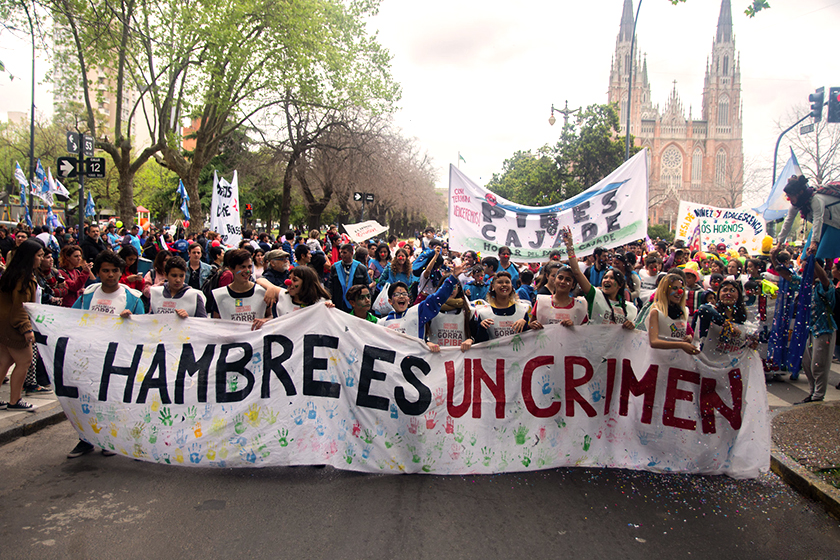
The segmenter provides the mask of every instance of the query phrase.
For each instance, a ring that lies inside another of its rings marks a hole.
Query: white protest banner
[[[758,213],[749,209],[724,209],[680,200],[675,239],[688,240],[699,225],[700,243],[700,248],[704,249],[710,244],[724,243],[730,249],[736,250],[744,246],[752,254],[760,252],[762,241],[766,234],[766,228],[764,218]]]
[[[81,437],[94,444],[141,460],[190,466],[239,467],[320,464],[367,472],[455,474],[534,470],[567,466],[615,467],[662,472],[682,472],[754,477],[769,468],[770,425],[762,364],[754,350],[732,355],[723,367],[710,365],[682,352],[650,349],[646,334],[608,326],[564,327],[559,325],[476,346],[465,354],[455,347],[432,354],[422,342],[322,305],[314,306],[268,322],[260,331],[251,331],[248,324],[165,315],[120,317],[72,309],[26,304],[39,338],[39,349],[60,402]]]
[[[380,224],[374,220],[366,221],[354,224],[344,224],[343,227],[353,242],[359,243],[378,236],[388,231],[389,227]]]
[[[241,238],[241,222],[240,218],[237,171],[234,171],[233,179],[230,183],[224,178],[219,179],[214,170],[213,197],[211,203],[211,229],[221,235],[221,244],[238,248]]]
[[[509,246],[512,252],[511,260],[519,262],[540,262],[548,260],[549,253],[556,249],[565,255],[565,248],[562,242],[562,227],[571,226],[574,238],[582,240],[575,248],[580,256],[591,253],[599,245],[610,249],[645,237],[647,231],[648,191],[647,149],[644,149],[594,186],[574,197],[556,205],[545,207],[532,207],[515,204],[477,185],[454,166],[450,165],[449,206],[449,241],[451,249],[461,252],[469,250],[495,254],[501,246]]]

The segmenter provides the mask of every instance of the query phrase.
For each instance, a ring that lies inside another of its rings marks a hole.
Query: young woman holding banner
[[[537,295],[530,323],[530,329],[542,329],[546,325],[558,323],[568,327],[585,324],[588,320],[587,304],[585,300],[573,297],[569,294],[577,285],[571,267],[562,264],[556,270],[554,276],[554,295]]]
[[[659,349],[679,349],[691,355],[699,354],[699,349],[691,343],[692,337],[688,323],[688,314],[686,306],[687,293],[682,278],[677,274],[669,273],[662,279],[655,293],[653,304],[646,320],[650,346]]]
[[[572,237],[570,229],[566,226],[563,233],[569,259],[569,265],[583,292],[588,305],[589,324],[618,324],[629,330],[635,329],[634,323],[637,313],[636,306],[624,300],[625,282],[624,276],[611,269],[606,272],[599,288],[592,286],[589,280],[581,270],[575,255]]]
[[[476,342],[480,342],[521,333],[529,328],[528,321],[531,310],[530,302],[519,301],[513,286],[513,280],[510,274],[504,270],[495,274],[490,284],[487,296],[487,303],[483,305],[477,302],[475,315],[478,323]]]
[[[289,271],[289,278],[285,281],[286,289],[280,289],[274,315],[279,317],[289,313],[318,303],[322,303],[331,308],[335,307],[330,299],[331,295],[321,284],[315,271],[307,266],[299,266]]]

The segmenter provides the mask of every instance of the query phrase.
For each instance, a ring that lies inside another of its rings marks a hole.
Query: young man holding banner
[[[87,287],[81,297],[77,299],[73,306],[74,308],[95,311],[117,315],[127,318],[134,314],[144,314],[145,310],[141,298],[141,293],[118,282],[125,267],[125,261],[111,250],[99,252],[94,262],[92,273],[99,278],[100,282]],[[89,442],[80,439],[72,451],[68,453],[67,458],[76,458],[93,451],[95,447]],[[115,455],[114,451],[102,448],[102,453],[105,457]]]

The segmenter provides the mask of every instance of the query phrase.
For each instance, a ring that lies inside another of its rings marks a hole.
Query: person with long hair
[[[475,314],[477,324],[476,343],[517,334],[529,329],[528,320],[531,309],[530,302],[519,301],[513,283],[511,275],[505,271],[496,272],[491,281],[487,295],[485,304],[476,303]]]
[[[35,339],[31,323],[23,304],[35,302],[38,288],[35,274],[44,255],[44,246],[36,241],[26,240],[17,247],[15,257],[8,265],[0,280],[0,384],[4,381],[8,371],[13,366],[10,387],[10,401],[7,403],[0,401],[0,409],[20,410],[34,412],[34,406],[20,399],[27,372],[33,360],[33,347]]]
[[[547,325],[558,323],[567,327],[586,324],[588,320],[587,305],[585,299],[573,297],[571,293],[577,284],[571,267],[563,265],[558,267],[554,276],[555,280],[553,295],[538,295],[531,317],[530,328],[536,330],[542,329]]]
[[[688,323],[688,313],[686,305],[687,293],[682,276],[670,272],[660,282],[655,293],[653,302],[646,320],[650,346],[659,349],[679,349],[691,355],[698,354],[700,350],[691,343],[692,337]]]
[[[78,245],[72,245],[68,244],[61,250],[59,258],[59,265],[60,271],[65,280],[67,291],[61,302],[64,307],[72,307],[75,302],[81,294],[87,281],[91,276],[91,271],[90,264],[84,261],[82,250]]]
[[[155,287],[162,286],[166,280],[165,266],[167,262],[174,255],[168,250],[159,250],[154,259],[152,268],[144,277],[144,281],[143,294],[146,302],[148,302],[150,297],[150,288]]]
[[[537,278],[535,287],[538,295],[553,295],[553,291],[557,274],[562,265],[559,261],[548,261],[542,268],[540,273]]]
[[[378,284],[380,278],[389,264],[391,259],[390,249],[386,243],[380,243],[376,248],[375,252],[372,253],[372,257],[369,261],[369,271],[372,281]]]
[[[411,285],[411,276],[412,274],[409,254],[405,249],[401,248],[396,250],[393,257],[386,266],[379,278],[378,285],[381,290],[385,284],[393,284],[397,282],[402,282],[407,285]]]
[[[601,286],[597,288],[592,286],[585,274],[581,270],[575,255],[571,232],[567,226],[563,233],[570,266],[587,302],[589,320],[590,324],[618,324],[629,330],[635,329],[636,306],[624,299],[625,283],[625,277],[613,269],[607,271],[601,281]]]
[[[335,307],[330,299],[331,295],[322,285],[315,270],[307,266],[299,266],[289,271],[289,277],[286,281],[286,288],[279,290],[278,300],[273,314],[278,317],[297,310],[319,303],[323,303],[329,308]]]
[[[125,267],[122,275],[119,281],[123,284],[142,293],[144,292],[145,282],[142,275],[138,273],[139,254],[133,245],[126,245],[119,251],[118,255],[125,263]]]
[[[808,186],[808,180],[804,175],[794,176],[790,177],[784,189],[791,206],[785,219],[777,240],[776,248],[780,249],[791,230],[797,214],[800,214],[803,220],[813,224],[807,240],[807,255],[816,255],[821,258],[835,258],[840,256],[840,199],[837,195],[837,184],[833,182],[834,187],[833,194],[815,192],[814,188]],[[824,237],[829,242],[819,246]]]
[[[745,324],[748,316],[743,297],[743,287],[740,282],[730,279],[725,279],[720,284],[717,290],[714,304],[702,304],[696,315],[698,326],[695,332],[695,336],[700,342],[700,349],[705,352],[712,351],[719,353],[727,353],[731,351],[737,351],[749,344],[757,344],[757,340],[753,341],[746,330]]]

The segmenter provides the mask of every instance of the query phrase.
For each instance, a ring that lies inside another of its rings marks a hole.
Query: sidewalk
[[[54,393],[23,396],[23,400],[35,406],[35,412],[0,410],[0,445],[10,442],[20,437],[29,435],[53,424],[63,421],[66,417]],[[10,385],[7,383],[0,386],[0,400],[8,402],[10,395]]]

